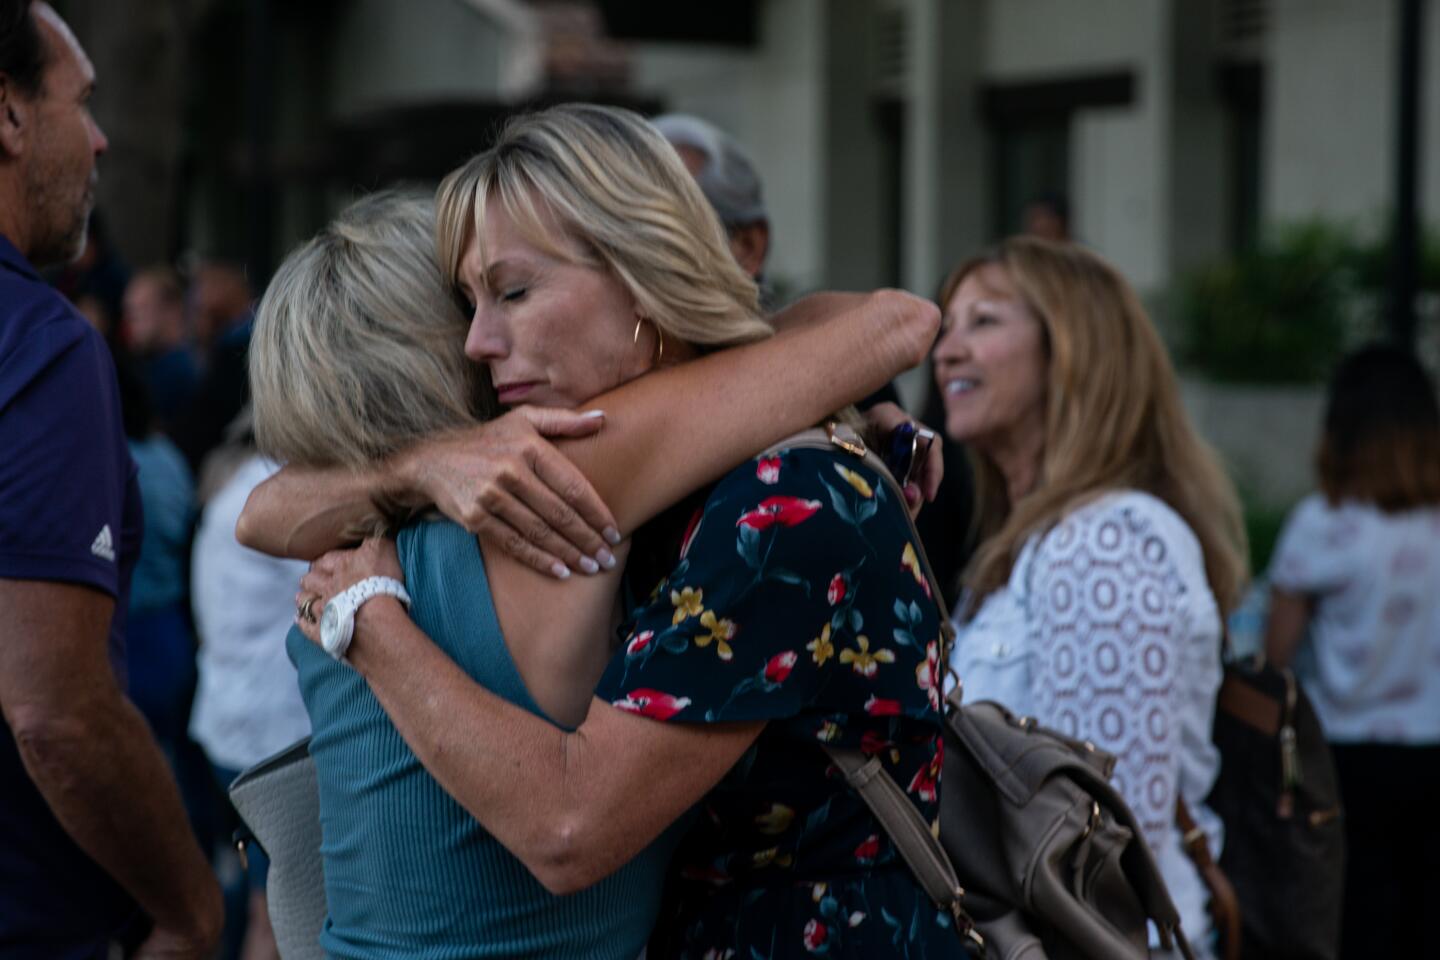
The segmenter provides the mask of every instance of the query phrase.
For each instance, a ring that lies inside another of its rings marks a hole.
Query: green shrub
[[[1374,335],[1390,269],[1389,243],[1356,240],[1353,232],[1323,221],[1308,221],[1273,231],[1255,250],[1188,275],[1179,285],[1180,356],[1187,365],[1219,382],[1310,383],[1324,381],[1341,354],[1356,342]],[[1423,242],[1419,277],[1422,289],[1440,290],[1440,237],[1431,232]]]
[[[1252,576],[1262,576],[1268,567],[1280,534],[1289,512],[1288,508],[1282,508],[1248,502],[1244,504],[1243,517],[1247,535]]]

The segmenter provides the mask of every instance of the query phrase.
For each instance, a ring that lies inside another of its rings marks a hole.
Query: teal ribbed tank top
[[[320,942],[332,957],[368,960],[404,958],[589,957],[634,960],[643,947],[658,913],[665,869],[680,831],[674,826],[621,870],[590,889],[563,898],[551,894],[423,769],[359,674],[346,663],[336,662],[292,627],[286,643],[313,726],[311,746],[319,782],[325,880],[329,914]],[[398,535],[399,554],[417,625],[471,677],[494,693],[542,717],[508,653],[494,609],[480,552],[473,536],[448,520],[413,524]]]

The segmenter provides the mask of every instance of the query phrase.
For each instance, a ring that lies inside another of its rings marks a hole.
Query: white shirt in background
[[[301,561],[274,558],[242,546],[235,540],[235,526],[251,491],[279,469],[274,463],[257,456],[247,459],[205,507],[196,534],[192,556],[192,601],[200,642],[198,661],[199,678],[190,724],[190,735],[203,747],[213,764],[240,771],[310,734],[310,725],[298,688],[295,669],[285,654],[285,637],[295,617],[294,597],[308,565]]]
[[[1118,757],[1113,782],[1134,811],[1195,947],[1201,950],[1210,924],[1205,907],[1209,893],[1183,849],[1175,817],[1177,790],[1208,837],[1217,859],[1223,842],[1223,824],[1204,804],[1219,772],[1219,754],[1211,739],[1215,702],[1222,676],[1220,622],[1217,603],[1207,581],[1200,545],[1188,525],[1164,502],[1139,491],[1117,491],[1078,508],[1042,536],[1033,537],[1023,548],[1007,584],[988,597],[969,624],[959,623],[951,663],[968,701],[992,700],[1070,736],[1089,741]]]
[[[1422,745],[1440,745],[1440,507],[1385,514],[1373,505],[1348,501],[1333,507],[1318,493],[1303,500],[1288,517],[1271,562],[1270,581],[1277,589],[1314,598],[1315,606],[1308,637],[1297,654],[1295,669],[1330,740],[1338,743],[1353,742]]]

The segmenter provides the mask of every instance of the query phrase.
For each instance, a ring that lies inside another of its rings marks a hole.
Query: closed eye
[[[523,299],[527,292],[527,288],[523,287],[517,287],[502,291],[499,300],[503,303],[512,303]]]

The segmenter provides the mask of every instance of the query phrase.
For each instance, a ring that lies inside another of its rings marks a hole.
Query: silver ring
[[[313,614],[312,607],[315,602],[319,598],[315,596],[311,596],[306,599],[297,609],[298,616],[304,621],[312,623],[317,622]]]

